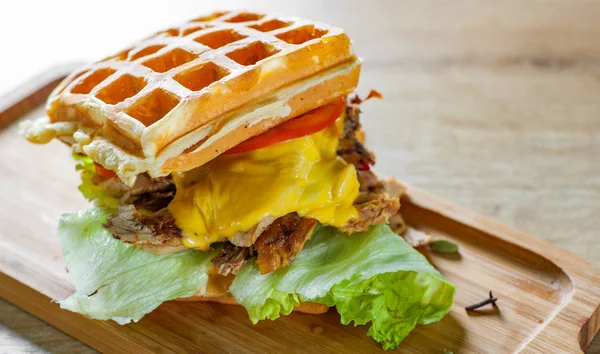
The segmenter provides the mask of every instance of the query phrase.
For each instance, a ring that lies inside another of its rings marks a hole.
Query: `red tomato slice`
[[[116,176],[116,173],[113,171],[105,168],[101,165],[98,163],[94,162],[95,168],[97,174],[103,177],[112,177]]]
[[[233,154],[246,152],[266,147],[282,142],[312,134],[322,130],[332,124],[342,113],[345,106],[344,98],[340,98],[333,102],[317,108],[297,117],[287,121],[261,134],[251,138],[245,141],[225,152],[225,154]]]

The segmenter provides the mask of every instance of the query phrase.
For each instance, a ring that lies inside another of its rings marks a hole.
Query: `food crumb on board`
[[[325,331],[326,330],[322,327],[317,325],[318,326],[315,326],[311,327],[311,331],[313,334],[320,335],[324,333]]]

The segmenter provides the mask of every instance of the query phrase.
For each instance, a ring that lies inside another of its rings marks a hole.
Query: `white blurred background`
[[[491,62],[515,61],[524,56],[533,60],[550,56],[552,60],[571,60],[575,58],[600,57],[600,46],[598,42],[600,1],[499,1],[463,0],[458,1],[386,0],[305,0],[300,1],[246,0],[203,1],[199,0],[114,0],[92,1],[64,0],[14,0],[1,3],[0,18],[0,95],[46,68],[58,63],[97,60],[157,31],[209,12],[221,9],[243,9],[283,13],[333,24],[346,29],[355,43],[357,52],[364,58],[367,66],[376,62],[390,64],[436,63],[463,60]]]
[[[339,3],[329,5],[324,1],[303,1],[299,2],[277,1],[204,1],[196,0],[170,1],[162,0],[134,1],[120,0],[86,1],[68,0],[36,1],[26,0],[13,2],[0,11],[0,50],[3,54],[0,58],[0,94],[10,90],[18,83],[28,79],[46,68],[55,64],[67,62],[95,61],[157,31],[216,10],[241,8],[256,11],[281,12],[289,15],[302,16],[343,26],[347,21],[335,10]],[[364,2],[355,2],[356,6],[362,7]],[[359,38],[362,33],[351,33]],[[354,6],[350,1],[346,6]]]

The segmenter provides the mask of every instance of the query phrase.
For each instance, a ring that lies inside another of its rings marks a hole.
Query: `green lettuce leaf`
[[[370,231],[347,236],[331,227],[317,227],[311,238],[290,266],[265,275],[260,275],[255,263],[250,263],[241,269],[230,288],[232,295],[246,308],[253,323],[266,318],[274,319],[283,314],[288,315],[300,301],[316,302],[336,307],[344,324],[352,322],[356,325],[372,323],[368,333],[386,349],[394,349],[417,324],[426,324],[440,320],[450,309],[454,295],[454,287],[443,279],[439,272],[433,268],[423,256],[409,245],[386,225],[374,226]]]
[[[95,172],[94,162],[89,156],[73,153],[73,158],[77,161],[76,170],[80,172],[81,182],[78,188],[87,200],[91,201],[95,201],[98,206],[112,208],[116,208],[119,204],[119,199],[110,196],[99,186],[92,182]]]
[[[333,228],[318,226],[304,248],[289,267],[261,276],[254,262],[250,262],[240,270],[230,289],[233,296],[247,309],[253,323],[266,318],[275,319],[282,314],[287,315],[302,301],[316,302],[336,307],[344,324],[362,325],[370,323],[369,334],[386,349],[393,349],[418,324],[425,324],[440,320],[449,310],[454,296],[454,287],[445,281],[426,259],[386,226],[380,225],[368,231],[347,236]],[[102,320],[112,319],[122,324],[138,320],[165,301],[190,296],[204,289],[214,252],[187,251],[168,255],[157,255],[115,239],[104,228],[109,212],[103,209],[96,208],[61,216],[58,233],[66,265],[76,292],[68,298],[60,302],[61,307]]]
[[[102,226],[107,221],[108,211],[96,208],[74,213],[62,214],[57,232],[62,247],[64,260],[76,292],[66,299],[59,302],[62,308],[85,314],[95,319],[112,320],[122,324],[138,320],[164,302],[172,299],[191,296],[204,289],[207,281],[207,271],[212,265],[210,260],[214,254],[209,252],[188,251],[162,256],[154,254],[116,239]]]

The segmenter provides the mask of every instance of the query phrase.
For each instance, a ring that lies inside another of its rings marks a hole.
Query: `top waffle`
[[[40,121],[29,126],[26,135],[31,141],[46,142],[55,136],[115,172],[128,184],[132,184],[139,173],[147,172],[153,177],[166,175],[173,171],[185,171],[203,164],[229,148],[282,122],[351,92],[357,84],[361,61],[353,53],[350,41],[343,30],[323,24],[296,18],[241,12],[211,14],[156,34],[115,55],[90,65],[68,76],[53,92],[48,101],[47,110],[49,121]]]

